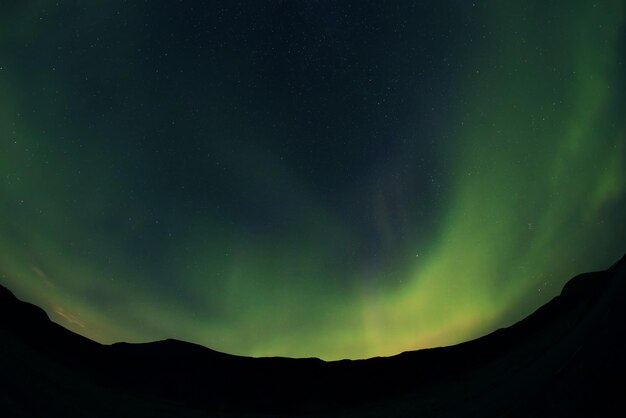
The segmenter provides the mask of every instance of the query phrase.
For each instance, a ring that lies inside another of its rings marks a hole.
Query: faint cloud
[[[85,328],[85,326],[83,322],[82,322],[77,318],[73,315],[69,313],[64,311],[65,310],[61,307],[56,307],[54,310],[55,313],[71,324],[75,324],[81,327],[81,328]]]
[[[31,269],[34,273],[38,275],[41,279],[43,279],[48,286],[53,287],[54,287],[54,285],[48,277],[42,270],[35,266],[32,266]]]

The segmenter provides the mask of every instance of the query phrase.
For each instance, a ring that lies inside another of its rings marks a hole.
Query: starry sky
[[[43,307],[55,322],[103,343],[177,338],[240,355],[338,358],[363,358],[461,342],[516,322],[557,294],[568,279],[581,272],[606,268],[626,252],[626,2],[577,0],[505,2],[465,1],[127,1],[9,1],[0,4],[0,282],[22,298]]]

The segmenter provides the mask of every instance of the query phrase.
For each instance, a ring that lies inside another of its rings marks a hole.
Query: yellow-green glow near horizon
[[[20,297],[44,307],[54,321],[102,343],[178,338],[239,355],[337,358],[363,358],[461,342],[514,323],[557,294],[566,280],[583,271],[606,268],[626,251],[626,134],[625,1],[563,2],[552,6],[539,3],[458,5],[455,21],[438,28],[466,44],[440,42],[416,29],[415,42],[427,51],[443,51],[438,62],[453,63],[446,80],[419,81],[450,92],[400,92],[416,103],[426,97],[428,104],[407,106],[406,119],[428,122],[399,124],[389,131],[411,143],[409,148],[376,148],[363,138],[359,122],[384,132],[391,122],[365,121],[338,104],[327,117],[332,128],[347,126],[339,137],[350,145],[337,145],[325,136],[292,147],[288,138],[302,132],[281,119],[295,94],[284,95],[261,76],[266,64],[240,65],[246,58],[213,51],[201,71],[180,45],[159,34],[143,45],[141,29],[145,10],[114,3],[67,11],[49,1],[40,6],[0,6],[0,161],[0,282]],[[399,74],[390,84],[427,72],[432,55],[420,60],[384,64]],[[399,15],[376,9],[383,26],[380,42],[391,52],[397,39],[385,41]],[[365,150],[385,150],[378,158],[319,157]],[[323,113],[316,105],[333,102],[312,95],[304,108]],[[359,84],[361,73],[356,64],[347,68],[345,78]],[[300,146],[307,150],[314,174],[304,170]],[[398,110],[370,100],[373,114]],[[277,117],[252,118],[258,107]],[[337,6],[326,5],[320,13],[333,17]],[[328,52],[303,48],[306,58]],[[191,31],[178,34],[187,49]],[[123,43],[106,37],[118,29]],[[267,47],[246,43],[244,47],[258,52]],[[321,94],[324,84],[301,94]],[[367,88],[357,84],[345,88],[349,93]],[[221,34],[204,39],[206,50]],[[98,54],[87,49],[107,42]],[[325,56],[306,65],[323,65]],[[335,83],[336,72],[322,80]],[[240,110],[253,99],[253,110]],[[413,23],[430,19],[415,15]],[[426,161],[411,156],[424,153]]]

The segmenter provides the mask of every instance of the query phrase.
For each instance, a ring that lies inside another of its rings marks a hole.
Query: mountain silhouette
[[[276,417],[285,416],[330,417],[501,417],[621,416],[625,412],[626,388],[625,336],[626,302],[626,260],[626,256],[606,271],[582,274],[570,280],[559,295],[520,322],[477,339],[453,346],[407,352],[391,357],[326,362],[318,359],[256,358],[229,355],[194,344],[173,340],[136,344],[121,343],[102,345],[74,333],[51,321],[42,309],[19,300],[6,288],[0,287],[0,416],[7,417],[204,417]]]

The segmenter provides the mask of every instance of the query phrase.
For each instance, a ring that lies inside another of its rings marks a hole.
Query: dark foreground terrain
[[[579,275],[568,282],[560,295],[517,324],[472,341],[454,346],[403,353],[397,356],[356,361],[325,362],[317,359],[251,358],[228,355],[193,344],[172,340],[151,343],[102,345],[77,335],[50,321],[44,311],[33,305],[19,301],[10,291],[0,286],[0,417],[199,417],[203,416],[250,417],[302,416],[311,417],[591,417],[626,416],[626,363],[624,357],[626,345],[626,261],[625,257],[606,271]]]

